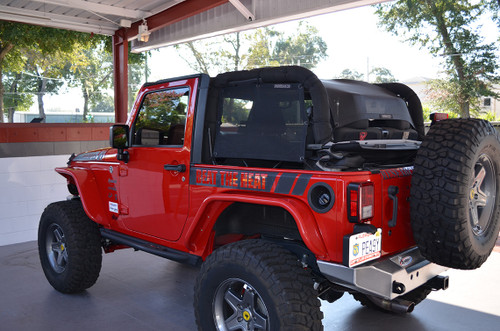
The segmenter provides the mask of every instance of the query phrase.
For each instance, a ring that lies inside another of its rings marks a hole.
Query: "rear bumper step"
[[[430,262],[423,257],[417,247],[415,247],[393,256],[376,260],[354,268],[349,268],[343,265],[322,261],[317,261],[321,273],[330,281],[369,295],[372,295],[384,298],[388,300],[392,300],[403,294],[407,293],[420,286],[425,285],[432,289],[446,289],[448,286],[448,277],[437,276],[448,268]]]

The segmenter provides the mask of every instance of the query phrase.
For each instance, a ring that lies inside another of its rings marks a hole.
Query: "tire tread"
[[[207,300],[202,295],[201,281],[212,269],[228,263],[238,263],[252,270],[255,275],[272,285],[270,289],[277,305],[276,309],[280,318],[283,330],[323,330],[322,323],[323,314],[320,309],[320,302],[314,289],[311,274],[303,268],[294,255],[280,246],[260,240],[245,240],[222,247],[209,256],[203,264],[194,289],[195,295],[194,303],[196,319],[199,330],[206,330],[201,323],[198,307],[201,300]]]

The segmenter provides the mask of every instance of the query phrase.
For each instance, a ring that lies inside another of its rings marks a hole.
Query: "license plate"
[[[348,263],[349,267],[353,267],[359,265],[368,261],[376,259],[381,256],[381,252],[382,230],[379,228],[375,234],[365,232],[352,235],[349,238],[349,258]]]

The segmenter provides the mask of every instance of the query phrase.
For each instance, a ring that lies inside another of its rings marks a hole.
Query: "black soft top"
[[[312,114],[312,127],[315,143],[326,143],[332,139],[332,134],[331,117],[329,109],[328,99],[325,88],[322,83],[314,73],[305,68],[297,66],[286,66],[282,67],[270,67],[224,73],[217,76],[211,82],[212,86],[218,88],[229,86],[235,86],[252,82],[261,83],[301,83],[309,93],[315,108]]]
[[[331,113],[335,127],[342,127],[361,120],[396,120],[409,122],[414,128],[414,125],[405,101],[388,90],[379,86],[360,81],[348,80],[323,80],[322,82],[326,89],[328,96]]]

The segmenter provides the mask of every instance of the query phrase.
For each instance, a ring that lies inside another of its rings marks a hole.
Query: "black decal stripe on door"
[[[301,174],[298,179],[292,192],[292,195],[302,196],[303,195],[312,176],[313,175],[305,174]]]
[[[297,176],[297,174],[283,173],[280,177],[275,190],[274,192],[276,193],[285,194],[289,194]]]

